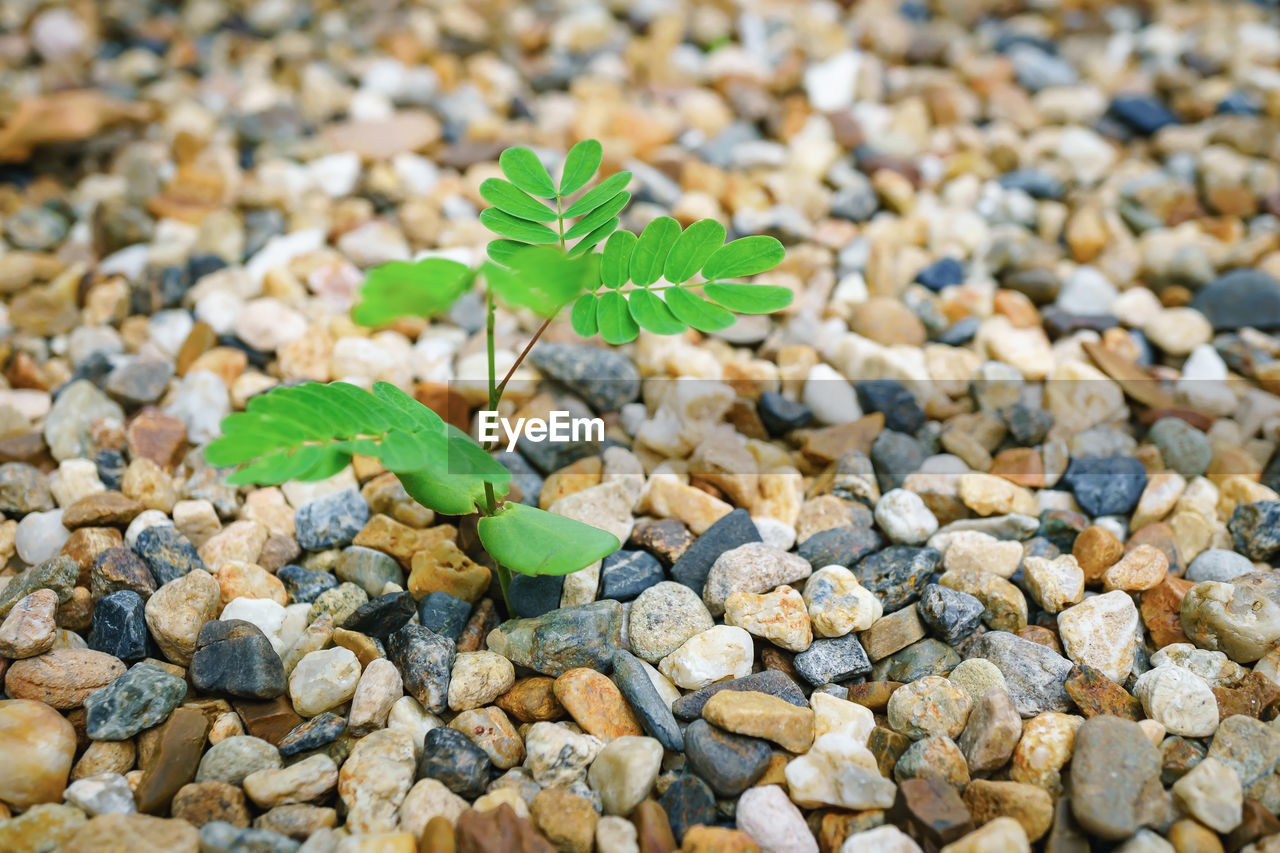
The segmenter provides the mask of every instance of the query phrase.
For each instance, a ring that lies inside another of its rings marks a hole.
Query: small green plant
[[[654,218],[639,235],[620,229],[619,214],[629,201],[630,172],[617,172],[584,192],[602,163],[602,148],[596,140],[584,140],[569,150],[557,185],[531,149],[517,147],[504,151],[498,163],[506,179],[491,178],[479,187],[489,205],[479,218],[498,237],[487,245],[488,258],[475,268],[444,258],[389,263],[370,271],[352,314],[354,321],[374,328],[407,316],[430,318],[447,311],[462,294],[482,280],[485,286],[489,410],[496,410],[509,380],[552,320],[569,305],[571,326],[580,335],[619,345],[634,340],[642,329],[668,336],[690,328],[711,333],[731,326],[736,314],[770,313],[788,306],[793,295],[787,288],[729,281],[768,271],[784,258],[784,249],[772,236],[747,236],[725,244],[726,229],[715,220],[701,220],[684,229],[671,217]],[[379,381],[370,392],[346,383],[310,383],[273,389],[250,400],[245,411],[225,417],[221,436],[206,447],[206,459],[215,466],[243,466],[229,477],[229,483],[274,485],[290,480],[319,480],[341,471],[356,453],[375,457],[398,478],[411,498],[445,516],[478,515],[479,540],[495,562],[505,598],[512,573],[563,575],[586,567],[621,547],[615,536],[592,526],[507,499],[511,473],[473,439],[394,386]],[[498,301],[511,308],[525,308],[544,319],[501,382],[495,368],[495,309]]]

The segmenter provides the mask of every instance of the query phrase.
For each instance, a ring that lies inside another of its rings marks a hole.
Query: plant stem
[[[486,286],[486,345],[488,368],[487,374],[488,388],[488,405],[490,410],[496,410],[501,394],[496,384],[495,345],[495,302],[491,290]],[[497,506],[496,497],[492,483],[486,481],[484,485],[487,509],[489,515],[495,514]],[[493,449],[486,446],[486,450]]]

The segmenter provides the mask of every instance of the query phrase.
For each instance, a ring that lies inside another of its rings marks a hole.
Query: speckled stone
[[[693,770],[710,785],[717,795],[724,797],[735,797],[760,778],[766,769],[772,753],[769,744],[761,739],[732,734],[719,729],[704,720],[695,720],[685,732],[685,746],[686,756]]]
[[[560,609],[539,617],[509,620],[500,625],[487,636],[488,648],[505,656],[514,663],[548,675],[557,676],[574,667],[590,667],[606,673],[611,666],[612,652],[620,646],[622,614],[621,604],[613,601],[599,601]]]
[[[942,554],[936,549],[927,547],[891,546],[862,559],[854,569],[861,584],[872,592],[880,599],[885,612],[893,612],[913,602],[918,598],[941,562]]]
[[[1072,662],[1044,646],[1025,640],[1003,631],[990,631],[975,639],[966,649],[966,657],[982,657],[997,665],[1005,675],[1011,697],[1022,716],[1028,718],[1045,711],[1067,711],[1072,707],[1070,698],[1062,685],[1073,666]]]

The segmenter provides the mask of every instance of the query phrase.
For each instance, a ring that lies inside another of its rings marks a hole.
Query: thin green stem
[[[501,395],[496,385],[495,342],[495,302],[491,290],[486,286],[486,345],[488,368],[487,374],[489,410],[496,410]],[[487,512],[490,516],[495,513],[497,508],[496,496],[492,483],[485,481],[485,492]],[[491,445],[485,450],[492,450]]]

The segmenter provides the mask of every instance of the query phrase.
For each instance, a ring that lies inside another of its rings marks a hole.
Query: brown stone
[[[122,590],[132,590],[144,599],[149,598],[156,588],[154,578],[146,564],[130,547],[112,547],[99,554],[91,569],[89,586],[92,597],[95,601],[108,594]]]
[[[209,721],[200,709],[180,707],[173,712],[165,723],[149,768],[145,772],[135,792],[139,812],[154,814],[167,810],[178,791],[194,779],[207,739]]]
[[[598,816],[589,800],[564,788],[545,788],[537,794],[529,804],[530,812],[534,824],[560,853],[591,853],[594,845],[594,835]]]
[[[179,377],[183,378],[197,358],[217,344],[217,334],[210,326],[202,321],[196,321],[180,348],[175,361],[175,371]]]
[[[678,846],[674,837],[667,814],[659,803],[651,799],[646,799],[636,806],[631,815],[632,822],[636,826],[640,853],[674,853]]]
[[[1223,853],[1224,848],[1216,833],[1192,819],[1184,818],[1174,823],[1169,829],[1167,838],[1176,853]]]
[[[764,645],[760,650],[760,658],[762,666],[766,669],[784,672],[792,681],[797,681],[801,678],[794,668],[792,653],[777,648],[771,645]]]
[[[803,455],[810,461],[819,465],[825,465],[838,460],[851,451],[857,451],[865,455],[870,453],[871,444],[884,428],[884,415],[878,411],[851,422],[811,431],[805,435],[801,447]]]
[[[807,818],[807,822],[817,838],[820,853],[839,853],[846,839],[850,836],[883,825],[885,821],[885,814],[883,810],[873,809],[855,812],[822,809],[810,813]]]
[[[1224,720],[1233,715],[1244,715],[1256,718],[1263,718],[1280,699],[1280,686],[1273,682],[1268,677],[1256,672],[1249,672],[1241,682],[1233,688],[1212,687],[1219,709],[1219,719]]]
[[[493,628],[497,627],[498,621],[494,602],[487,598],[480,601],[474,609],[458,639],[457,652],[461,653],[485,649],[485,639]]]
[[[90,694],[114,681],[126,672],[126,665],[112,655],[88,649],[56,648],[41,655],[13,662],[5,675],[5,690],[9,698],[37,700],[59,710],[79,708]]]
[[[1262,838],[1280,833],[1280,819],[1254,798],[1245,797],[1243,801],[1242,822],[1225,837],[1224,846],[1228,853],[1235,853],[1244,847]]]
[[[84,633],[90,631],[95,603],[88,588],[81,586],[75,586],[69,599],[58,606],[56,620],[58,626],[69,631]]]
[[[441,815],[437,815],[428,822],[419,841],[419,853],[457,853],[458,847],[453,823],[447,818]]]
[[[592,669],[581,667],[566,671],[554,680],[554,696],[583,730],[607,742],[621,736],[644,736],[644,731],[617,686],[606,676]]]
[[[928,336],[920,320],[909,308],[896,298],[873,296],[855,307],[850,322],[850,330],[886,346],[901,345],[921,347]]]
[[[925,628],[919,617],[917,607],[904,607],[875,621],[869,629],[860,633],[858,638],[868,657],[873,662],[879,661],[924,638]]]
[[[253,820],[254,828],[272,831],[299,841],[304,841],[317,831],[324,828],[331,828],[337,825],[337,813],[334,808],[317,806],[304,803],[295,803],[276,806]]]
[[[876,713],[881,714],[885,713],[889,699],[892,695],[904,683],[893,681],[873,681],[850,685],[848,692],[848,700],[864,706]]]
[[[992,771],[1004,766],[1010,759],[1021,738],[1023,727],[1022,720],[1007,691],[997,688],[989,691],[980,699],[974,705],[958,743],[973,773]]]
[[[451,525],[440,525],[425,529],[412,528],[386,515],[378,514],[373,516],[353,539],[353,544],[376,549],[395,557],[406,570],[411,568],[414,555],[429,548],[431,544],[443,540],[456,541],[457,528]]]
[[[244,722],[247,733],[275,745],[290,731],[303,722],[303,718],[294,712],[286,697],[281,697],[267,701],[236,700],[232,702],[233,708]]]
[[[1042,456],[1037,448],[1012,448],[1000,452],[993,458],[990,473],[1021,486],[1037,488],[1046,486]]]
[[[145,814],[107,814],[92,818],[62,847],[60,853],[197,853],[199,846],[197,828],[182,820],[153,817]]]
[[[1055,632],[1043,626],[1037,625],[1026,625],[1015,632],[1016,636],[1044,646],[1053,650],[1060,655],[1064,652],[1059,639]]]
[[[537,832],[532,822],[527,818],[518,817],[509,804],[503,803],[495,809],[483,812],[469,809],[459,816],[456,825],[457,853],[556,853],[556,848]]]
[[[1137,721],[1144,718],[1141,702],[1122,687],[1098,670],[1085,664],[1079,664],[1072,669],[1064,683],[1064,688],[1086,718],[1106,714]]]
[[[890,815],[891,820],[928,849],[934,849],[963,837],[974,828],[972,817],[960,794],[944,780],[930,776],[901,781]]]
[[[875,758],[881,775],[887,778],[892,778],[894,770],[900,758],[911,745],[912,741],[908,737],[885,726],[877,725],[872,731],[868,738],[867,747]]]
[[[748,834],[739,830],[716,826],[696,825],[689,828],[679,849],[680,853],[760,853],[760,848]]]
[[[670,567],[679,559],[693,542],[695,537],[679,519],[661,519],[656,521],[636,525],[630,538],[629,545],[644,549],[656,556],[665,566]]]
[[[1118,562],[1124,553],[1124,545],[1117,537],[1104,527],[1096,524],[1086,528],[1077,536],[1073,545],[1072,552],[1084,573],[1086,585],[1101,583],[1102,576],[1110,566]]]
[[[126,429],[126,442],[131,458],[145,458],[170,471],[182,460],[188,446],[186,425],[178,418],[150,406],[141,410],[129,423]]]
[[[332,641],[334,646],[345,648],[355,654],[360,663],[362,670],[375,660],[384,656],[373,639],[361,633],[342,628],[337,628],[332,631]]]
[[[1054,802],[1048,791],[1036,785],[1007,781],[996,781],[975,779],[965,789],[962,799],[972,815],[974,823],[979,826],[999,817],[1010,817],[1018,821],[1030,841],[1035,842],[1048,832],[1054,817]]]
[[[116,491],[105,491],[89,495],[71,504],[64,512],[63,525],[69,529],[85,527],[118,526],[126,526],[146,508],[140,503]]]
[[[737,691],[723,690],[711,696],[703,706],[702,715],[708,722],[733,733],[766,739],[793,753],[804,753],[812,746],[815,730],[815,716],[812,709],[799,707],[775,696],[757,691]]]
[[[81,570],[76,582],[79,586],[89,586],[92,566],[100,554],[108,548],[123,546],[123,536],[118,529],[111,527],[83,527],[74,531],[64,544],[60,551],[62,555],[70,557],[76,561]]]
[[[556,720],[565,715],[565,709],[555,695],[555,686],[557,679],[545,676],[536,676],[518,680],[513,687],[494,701],[496,705],[521,723]]]
[[[170,812],[173,817],[182,819],[198,827],[214,821],[224,821],[241,828],[249,827],[249,815],[243,791],[239,787],[218,781],[206,781],[187,784],[181,787],[173,797]]]
[[[574,494],[601,482],[603,466],[601,456],[589,456],[578,460],[554,472],[547,477],[539,494],[539,505],[543,510],[547,509],[559,498]]]
[[[1168,575],[1156,586],[1141,593],[1139,601],[1139,612],[1154,645],[1158,649],[1171,644],[1189,642],[1181,624],[1181,604],[1186,593],[1195,583]]]
[[[7,436],[0,438],[0,463],[23,462],[38,467],[43,473],[48,473],[57,467],[57,462],[52,459],[44,440],[43,433],[38,431]]]
[[[442,539],[413,554],[411,561],[411,570],[408,580],[408,590],[419,600],[432,592],[444,592],[472,603],[476,602],[488,589],[491,578],[490,570],[470,559],[453,541]]]
[[[444,420],[465,431],[469,430],[470,408],[465,398],[446,383],[424,381],[416,384],[413,393],[414,397]]]

